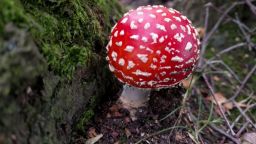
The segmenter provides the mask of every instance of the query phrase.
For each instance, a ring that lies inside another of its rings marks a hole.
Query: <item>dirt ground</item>
[[[169,141],[172,143],[192,143],[191,139],[189,138],[184,129],[177,126],[177,130],[173,129],[173,131],[167,129],[171,126],[176,124],[179,116],[179,111],[174,112],[172,115],[161,121],[160,120],[177,108],[181,105],[182,97],[186,91],[181,87],[176,88],[167,89],[156,92],[153,91],[151,94],[149,103],[150,107],[145,107],[138,109],[136,115],[138,120],[132,121],[127,110],[122,108],[114,101],[110,101],[105,103],[98,109],[98,113],[95,117],[92,123],[88,125],[87,130],[87,138],[91,138],[98,134],[103,134],[103,137],[99,141],[99,143],[104,144],[108,144],[113,143],[117,144],[122,143],[135,143],[141,140],[143,141],[142,143],[150,143],[165,144]],[[143,138],[148,138],[144,141],[142,140]],[[161,132],[158,134],[156,133]]]

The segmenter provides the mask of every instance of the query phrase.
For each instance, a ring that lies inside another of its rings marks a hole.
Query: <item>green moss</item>
[[[256,34],[255,34],[251,36],[251,39],[253,43],[256,43]]]
[[[85,111],[82,115],[82,116],[77,124],[77,129],[80,131],[85,132],[85,127],[94,115],[94,113],[93,109],[89,109]]]
[[[229,23],[221,25],[219,29],[219,33],[227,37],[226,38],[227,41],[224,42],[229,43],[231,44],[235,42],[241,41],[241,37],[239,27],[236,25],[232,23]]]
[[[225,54],[221,57],[226,64],[230,66],[239,77],[242,78],[248,73],[250,69],[247,68],[246,65],[253,66],[253,65],[256,61],[255,56],[254,58],[253,54],[249,55],[251,53],[245,48],[239,48],[241,49],[234,50],[226,54]],[[233,61],[237,61],[237,62],[236,63]],[[238,61],[236,60],[240,60]]]
[[[66,0],[56,1],[45,1],[23,0],[2,0],[0,3],[0,8],[2,12],[0,14],[1,19],[0,24],[0,35],[3,35],[3,27],[8,23],[12,22],[19,25],[19,27],[27,29],[31,32],[34,39],[40,47],[51,69],[60,75],[70,78],[72,77],[74,72],[78,66],[87,66],[93,61],[89,61],[92,57],[94,53],[99,53],[96,47],[103,47],[106,43],[108,34],[112,25],[111,20],[117,19],[117,17],[110,17],[111,13],[120,13],[121,9],[117,2],[114,0],[108,2],[101,0],[76,0],[70,1]]]
[[[81,116],[81,117],[76,125],[77,130],[78,130],[84,133],[85,131],[85,126],[90,122],[92,117],[93,117],[95,113],[94,114],[94,110],[96,106],[99,102],[99,100],[96,96],[92,96],[87,106],[86,105],[86,109]]]
[[[256,109],[251,109],[249,112],[250,116],[255,120],[256,120]]]
[[[23,10],[22,6],[19,1],[9,0],[1,0],[0,3],[0,10],[1,8],[0,17],[0,36],[3,36],[3,31],[5,26],[8,22],[19,23],[20,25],[20,26],[27,22],[28,22],[28,18],[24,15],[24,8]]]
[[[235,121],[235,120],[241,113],[240,114],[239,110],[235,109],[231,109],[233,110],[230,110],[229,120],[231,121]]]
[[[210,46],[209,44],[206,48],[207,52],[205,53],[204,57],[208,59],[212,58],[216,53],[215,48]]]

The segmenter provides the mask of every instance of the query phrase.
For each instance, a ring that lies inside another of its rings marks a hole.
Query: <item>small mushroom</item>
[[[122,17],[113,28],[110,36],[110,40],[107,46],[107,59],[109,63],[109,68],[121,82],[126,84],[119,99],[123,106],[129,110],[135,109],[145,105],[148,99],[149,95],[151,89],[159,89],[173,86],[179,83],[190,75],[194,69],[199,58],[199,52],[200,54],[198,34],[195,29],[191,24],[190,20],[179,12],[171,8],[169,9],[161,5],[157,6],[141,6],[135,10],[131,10]]]

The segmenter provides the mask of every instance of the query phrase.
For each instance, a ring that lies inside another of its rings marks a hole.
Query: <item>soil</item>
[[[161,121],[160,120],[167,115],[173,111],[181,106],[182,96],[185,92],[184,88],[178,87],[174,88],[166,89],[158,91],[152,91],[151,94],[148,107],[139,108],[136,114],[138,120],[132,121],[127,110],[123,108],[115,102],[119,94],[114,97],[112,101],[111,100],[102,105],[96,112],[98,115],[95,116],[93,120],[86,128],[87,134],[87,138],[95,137],[98,134],[103,134],[103,137],[97,143],[104,144],[108,144],[135,143],[141,140],[141,143],[165,144],[168,143],[178,143],[183,144],[192,143],[192,141],[189,137],[185,129],[181,128],[170,130],[167,129],[174,126],[178,123],[180,110],[175,112],[172,115]],[[178,125],[182,125],[182,120]],[[77,143],[82,143],[82,142],[78,140]],[[141,139],[146,138],[145,141]],[[161,132],[163,130],[166,132]]]

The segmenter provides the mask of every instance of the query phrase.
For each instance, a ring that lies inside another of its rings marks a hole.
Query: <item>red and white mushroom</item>
[[[127,85],[135,87],[142,91],[145,89],[170,87],[179,83],[190,75],[195,67],[196,63],[199,58],[199,41],[197,32],[190,22],[186,17],[176,10],[167,8],[163,6],[141,6],[135,10],[131,10],[122,17],[113,28],[111,33],[110,40],[107,46],[107,59],[109,63],[109,68],[121,82],[126,83]]]

